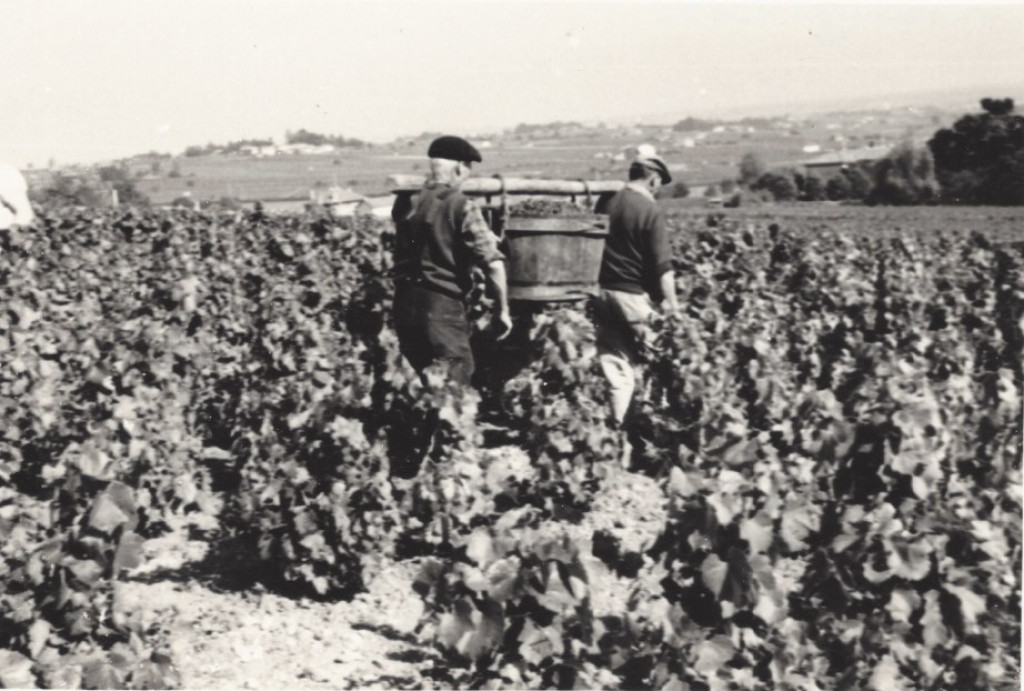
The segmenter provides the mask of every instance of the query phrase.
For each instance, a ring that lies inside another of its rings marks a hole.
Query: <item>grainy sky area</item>
[[[0,54],[0,159],[20,164],[86,162],[155,150],[179,153],[186,145],[253,137],[282,138],[285,130],[299,128],[378,141],[432,129],[467,134],[501,129],[522,122],[623,120],[637,117],[734,114],[778,104],[777,112],[815,101],[868,98],[914,91],[1024,84],[1024,3],[925,4],[908,2],[844,5],[831,3],[557,2],[460,1],[376,2],[306,0],[3,0]]]

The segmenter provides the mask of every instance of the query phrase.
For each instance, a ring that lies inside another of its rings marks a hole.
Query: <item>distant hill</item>
[[[826,99],[800,102],[765,104],[724,109],[701,110],[697,108],[656,113],[639,114],[634,117],[607,120],[612,124],[625,124],[639,121],[645,123],[671,124],[690,116],[731,120],[758,116],[762,117],[787,115],[804,117],[842,111],[852,112],[904,107],[923,107],[928,106],[957,113],[980,111],[979,100],[984,97],[1013,98],[1020,108],[1024,108],[1024,83],[1013,85],[1009,84],[897,93],[862,98]]]

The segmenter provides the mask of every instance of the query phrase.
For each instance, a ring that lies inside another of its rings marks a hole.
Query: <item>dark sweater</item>
[[[601,288],[637,294],[647,292],[656,302],[662,298],[659,282],[660,277],[673,266],[664,214],[658,204],[640,192],[627,186],[613,197],[608,204],[609,234],[606,240],[599,277]]]
[[[396,199],[391,215],[396,224],[396,239],[394,257],[396,283],[415,284],[456,299],[461,299],[471,286],[471,271],[473,266],[486,267],[495,261],[504,260],[504,256],[498,248],[498,240],[487,223],[478,204],[450,185],[438,182],[428,182],[420,192],[411,198],[401,195]]]
[[[413,199],[413,211],[407,216],[396,221],[395,274],[397,283],[413,282],[450,297],[460,299],[470,285],[469,262],[459,255],[467,251],[460,241],[460,232],[464,219],[465,196],[460,192],[447,186],[440,185],[426,188]]]

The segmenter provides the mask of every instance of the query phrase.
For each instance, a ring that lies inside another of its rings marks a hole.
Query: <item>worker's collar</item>
[[[442,180],[428,176],[425,182],[425,186],[429,188],[444,187],[454,188],[456,189],[460,187],[463,181],[447,180]]]
[[[647,186],[641,181],[630,181],[626,183],[626,188],[631,189],[641,194],[650,200],[655,202],[655,197]]]

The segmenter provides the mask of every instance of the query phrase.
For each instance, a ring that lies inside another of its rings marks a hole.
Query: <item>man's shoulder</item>
[[[644,216],[648,215],[661,213],[661,208],[656,201],[636,190],[627,186],[618,192],[612,200],[610,206],[614,205],[619,213]]]
[[[460,188],[446,183],[432,182],[424,185],[419,194],[423,196],[445,202],[456,203],[470,200]]]

